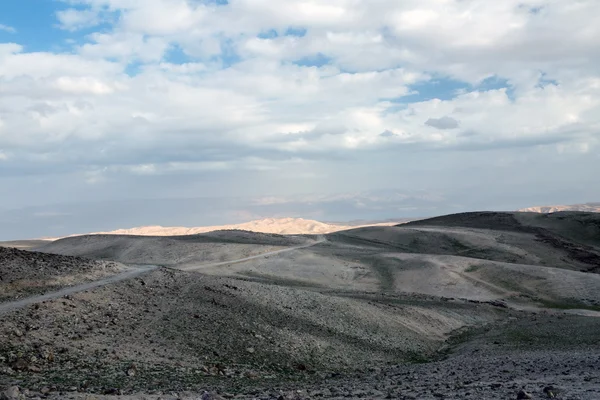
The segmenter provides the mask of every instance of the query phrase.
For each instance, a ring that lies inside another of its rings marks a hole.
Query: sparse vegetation
[[[477,265],[475,264],[470,266],[465,269],[465,272],[469,273],[476,272],[482,268],[484,266],[480,265]]]

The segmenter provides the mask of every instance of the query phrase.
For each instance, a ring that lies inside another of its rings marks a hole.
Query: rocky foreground
[[[481,304],[487,314],[496,308],[503,318],[482,326],[459,330],[445,340],[427,357],[408,359],[398,363],[391,360],[374,362],[363,356],[352,356],[349,366],[339,362],[343,354],[321,355],[330,363],[311,362],[309,354],[290,343],[283,347],[280,340],[271,341],[268,333],[249,330],[246,334],[233,325],[221,325],[215,320],[202,322],[203,309],[189,316],[206,330],[200,335],[210,341],[207,348],[203,343],[185,342],[184,336],[176,336],[176,329],[192,334],[190,328],[183,326],[180,315],[170,322],[163,317],[149,319],[137,333],[147,332],[148,339],[137,337],[125,319],[138,318],[120,307],[103,308],[101,313],[94,307],[80,315],[76,309],[87,306],[70,297],[50,304],[44,304],[4,320],[5,326],[1,333],[0,384],[7,387],[1,399],[47,398],[52,399],[298,399],[543,399],[547,398],[592,400],[600,398],[600,318],[570,315],[562,311],[516,311],[497,306]],[[301,339],[294,345],[307,346],[306,341]],[[144,314],[156,315],[156,311],[142,310]],[[285,355],[291,362],[279,358],[277,354]],[[210,299],[220,305],[220,297]],[[218,335],[210,335],[209,329],[214,329]],[[64,315],[59,309],[72,310]],[[53,312],[60,317],[46,316]]]

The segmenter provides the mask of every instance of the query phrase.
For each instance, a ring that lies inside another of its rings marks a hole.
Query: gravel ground
[[[0,399],[48,398],[53,399],[290,399],[565,399],[600,400],[600,318],[596,317],[600,290],[594,263],[598,248],[596,217],[581,213],[547,217],[504,213],[470,213],[422,221],[403,227],[366,228],[328,235],[327,243],[241,263],[212,266],[191,273],[165,267],[131,279],[30,306],[0,316]],[[54,251],[147,263],[157,259],[178,267],[190,262],[230,260],[308,242],[317,237],[287,237],[234,231],[175,238],[96,237],[70,238],[53,245]],[[36,259],[63,260],[61,265],[42,277],[46,280],[96,266],[82,267],[83,259],[18,252],[8,253],[2,268],[29,276]],[[18,258],[23,268],[9,267]]]
[[[97,261],[83,258],[24,251],[13,248],[0,247],[0,301],[7,301],[57,290],[63,287],[98,279],[116,273],[124,267],[116,262]]]
[[[50,399],[221,399],[226,398],[249,399],[488,399],[517,399],[521,398],[548,399],[597,400],[600,396],[600,349],[596,338],[600,322],[596,319],[577,317],[541,316],[526,315],[520,318],[512,325],[496,325],[487,332],[469,333],[468,337],[454,337],[453,354],[443,360],[417,364],[402,364],[374,367],[361,366],[359,370],[351,372],[300,372],[291,380],[253,378],[242,381],[230,378],[205,381],[204,387],[181,389],[165,387],[140,393],[112,388],[104,390],[105,395],[84,393],[85,389],[80,387],[62,389],[44,383],[28,387],[32,397],[47,391]],[[554,336],[550,344],[555,348],[551,351],[543,341],[547,338],[548,326],[552,326],[555,333],[562,329],[569,333],[578,330],[578,340],[572,341],[565,335]]]

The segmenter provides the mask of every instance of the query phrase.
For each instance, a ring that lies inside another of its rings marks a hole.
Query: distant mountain
[[[0,211],[0,240],[9,240],[48,237],[62,237],[77,233],[104,232],[122,228],[158,225],[165,227],[199,227],[237,224],[268,218],[304,218],[338,225],[339,221],[356,221],[357,223],[341,222],[340,225],[365,225],[375,221],[382,222],[389,218],[403,217],[413,219],[476,208],[481,209],[487,207],[464,204],[458,196],[444,196],[433,193],[418,191],[414,192],[392,189],[351,193],[321,194],[304,194],[285,196],[168,198],[160,199],[145,198],[141,199],[124,199],[77,203],[49,204]],[[524,204],[539,204],[536,200]]]
[[[143,236],[177,236],[204,233],[220,230],[242,230],[263,233],[286,234],[325,234],[359,227],[370,226],[391,226],[406,221],[406,219],[401,219],[392,221],[378,222],[374,221],[361,223],[325,223],[318,221],[299,218],[267,218],[238,224],[198,227],[173,227],[151,226],[139,227],[127,229],[121,229],[108,232],[98,232],[97,234],[132,235]]]
[[[541,206],[531,207],[517,210],[523,212],[549,213],[564,211],[570,211],[593,212],[600,212],[600,202],[596,202],[594,203],[590,203],[570,205]]]

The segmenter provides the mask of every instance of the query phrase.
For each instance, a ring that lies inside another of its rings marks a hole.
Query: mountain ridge
[[[89,233],[95,235],[122,235],[145,236],[181,236],[212,232],[222,230],[241,230],[259,233],[282,234],[294,235],[295,234],[324,234],[361,227],[370,226],[391,226],[408,220],[400,218],[395,220],[390,220],[383,222],[376,222],[360,221],[356,223],[349,222],[345,223],[322,222],[308,219],[287,217],[288,218],[266,218],[238,224],[192,227],[168,227],[157,225],[152,225],[129,228],[119,229],[111,231]],[[82,236],[80,234],[67,236]]]

